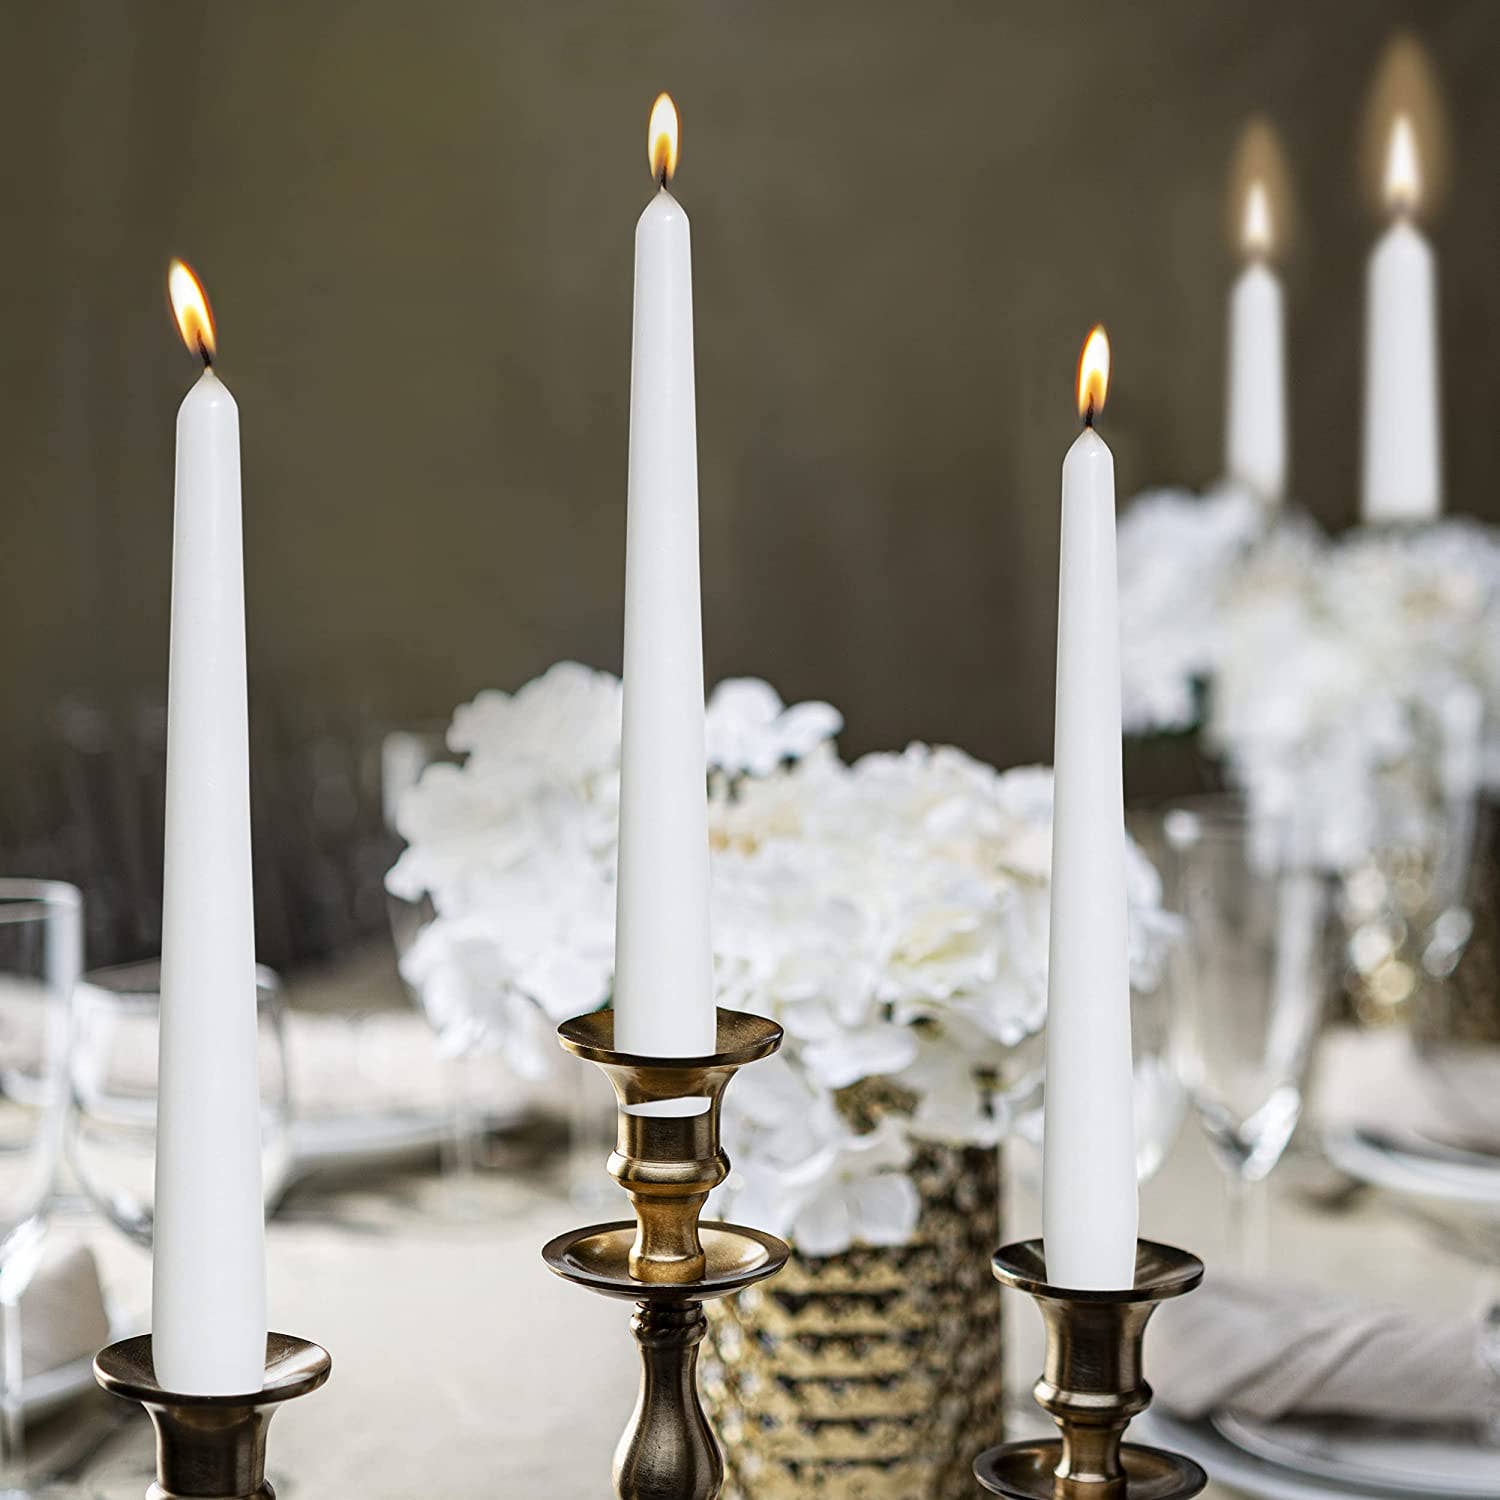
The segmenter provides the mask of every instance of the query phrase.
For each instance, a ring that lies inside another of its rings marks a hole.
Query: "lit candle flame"
[[[1091,425],[1104,404],[1108,386],[1110,366],[1110,350],[1108,337],[1103,325],[1096,325],[1085,340],[1079,360],[1077,388],[1078,412],[1086,425]]]
[[[653,177],[664,187],[675,175],[679,154],[679,119],[676,107],[670,95],[663,91],[654,102],[648,124],[648,157]]]
[[[1419,204],[1422,184],[1415,133],[1410,116],[1403,113],[1396,116],[1392,126],[1386,161],[1384,195],[1388,207],[1395,213],[1414,213]]]
[[[181,259],[173,259],[169,266],[168,289],[172,310],[185,346],[201,357],[205,365],[211,364],[216,352],[215,324],[210,304],[200,281],[192,269]]]
[[[1256,179],[1250,183],[1245,195],[1241,240],[1244,251],[1250,256],[1265,256],[1270,254],[1274,241],[1270,196],[1263,181]]]

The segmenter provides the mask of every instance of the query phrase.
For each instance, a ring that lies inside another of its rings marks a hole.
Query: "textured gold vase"
[[[821,1259],[794,1255],[776,1279],[709,1309],[710,1331],[703,1358],[701,1388],[725,1451],[724,1500],[971,1500],[980,1493],[970,1469],[975,1456],[1001,1438],[1003,1396],[1000,1293],[990,1272],[990,1258],[1001,1237],[999,1152],[971,1148],[923,1146],[911,1170],[922,1200],[918,1229],[911,1243],[897,1248],[860,1248]]]
[[[1414,1017],[1414,1029],[1420,1044],[1500,1046],[1500,808],[1486,802],[1478,808],[1476,845],[1467,894],[1467,912],[1472,926],[1461,952],[1441,982],[1428,986]]]

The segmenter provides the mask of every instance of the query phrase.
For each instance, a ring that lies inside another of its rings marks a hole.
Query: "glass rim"
[[[78,913],[82,911],[83,897],[79,888],[65,881],[23,877],[0,877],[0,925],[38,920],[69,913]]]
[[[160,995],[160,957],[153,956],[95,967],[83,973],[79,979],[79,986],[105,994],[116,1003],[157,1006]],[[257,963],[253,970],[258,1003],[281,999],[283,986],[280,975],[269,966]]]
[[[1186,818],[1193,820],[1198,838],[1243,836],[1251,823],[1248,808],[1242,796],[1234,793],[1203,793],[1171,800],[1160,812],[1160,824],[1163,836],[1172,848],[1182,847],[1174,836],[1172,825]]]

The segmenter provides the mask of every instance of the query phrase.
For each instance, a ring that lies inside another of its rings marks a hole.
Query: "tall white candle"
[[[686,213],[667,188],[677,159],[677,115],[669,96],[661,95],[653,108],[648,135],[652,173],[661,186],[637,222],[632,353],[615,991],[615,1043],[620,1050],[654,1056],[699,1056],[714,1052],[715,1028],[709,918],[709,888],[690,232]]]
[[[1053,1285],[1075,1289],[1119,1289],[1133,1285],[1137,1221],[1123,795],[1113,455],[1091,424],[1103,402],[1108,372],[1108,344],[1101,327],[1089,335],[1080,366],[1079,401],[1086,425],[1063,464],[1054,770],[1055,774],[1045,1101],[1043,1217],[1047,1277]]]
[[[1388,151],[1385,194],[1395,218],[1374,249],[1368,268],[1364,427],[1361,518],[1366,522],[1422,520],[1438,515],[1442,502],[1440,399],[1435,255],[1413,218],[1421,191],[1415,138],[1410,121],[1404,114],[1395,120]]]
[[[168,1389],[193,1394],[243,1394],[263,1385],[267,1329],[253,925],[238,413],[233,397],[212,370],[213,324],[202,289],[186,266],[174,261],[168,287],[186,344],[205,359],[203,373],[178,413],[169,687],[151,1348],[158,1380]]]
[[[1280,280],[1268,260],[1273,241],[1269,196],[1263,183],[1254,180],[1246,193],[1243,245],[1249,259],[1232,290],[1229,317],[1226,446],[1226,473],[1256,494],[1267,507],[1277,506],[1284,497],[1287,465],[1287,437],[1283,294]]]

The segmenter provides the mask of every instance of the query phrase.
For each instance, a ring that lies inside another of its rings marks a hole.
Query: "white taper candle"
[[[1442,508],[1442,479],[1436,269],[1432,248],[1412,218],[1420,188],[1415,139],[1409,119],[1399,115],[1393,128],[1387,166],[1386,197],[1397,217],[1378,243],[1369,261],[1367,284],[1365,388],[1361,518],[1366,522],[1422,520],[1436,516]]]
[[[1287,465],[1287,434],[1283,296],[1280,280],[1268,260],[1272,237],[1269,199],[1264,183],[1252,182],[1246,196],[1243,242],[1250,259],[1232,289],[1229,318],[1226,438],[1226,473],[1246,486],[1270,508],[1284,499]]]
[[[1054,768],[1055,772],[1044,1135],[1043,1226],[1048,1281],[1070,1289],[1118,1289],[1133,1285],[1137,1219],[1123,799],[1114,471],[1112,454],[1089,420],[1102,404],[1108,369],[1108,345],[1100,328],[1086,343],[1080,371],[1080,405],[1088,422],[1063,464]]]
[[[677,156],[676,111],[664,94],[653,109],[649,140],[653,172],[662,184],[637,224],[632,355],[615,986],[616,1048],[650,1056],[699,1056],[714,1051],[715,1023],[709,918],[709,877],[699,554],[691,245],[688,217],[666,186]]]
[[[213,323],[195,277],[174,262],[171,290],[185,341],[205,358],[205,370],[178,413],[168,709],[159,1070],[153,1251],[152,1353],[158,1380],[168,1390],[192,1394],[244,1394],[262,1388],[267,1327],[252,889],[239,434],[237,404],[210,367]]]

